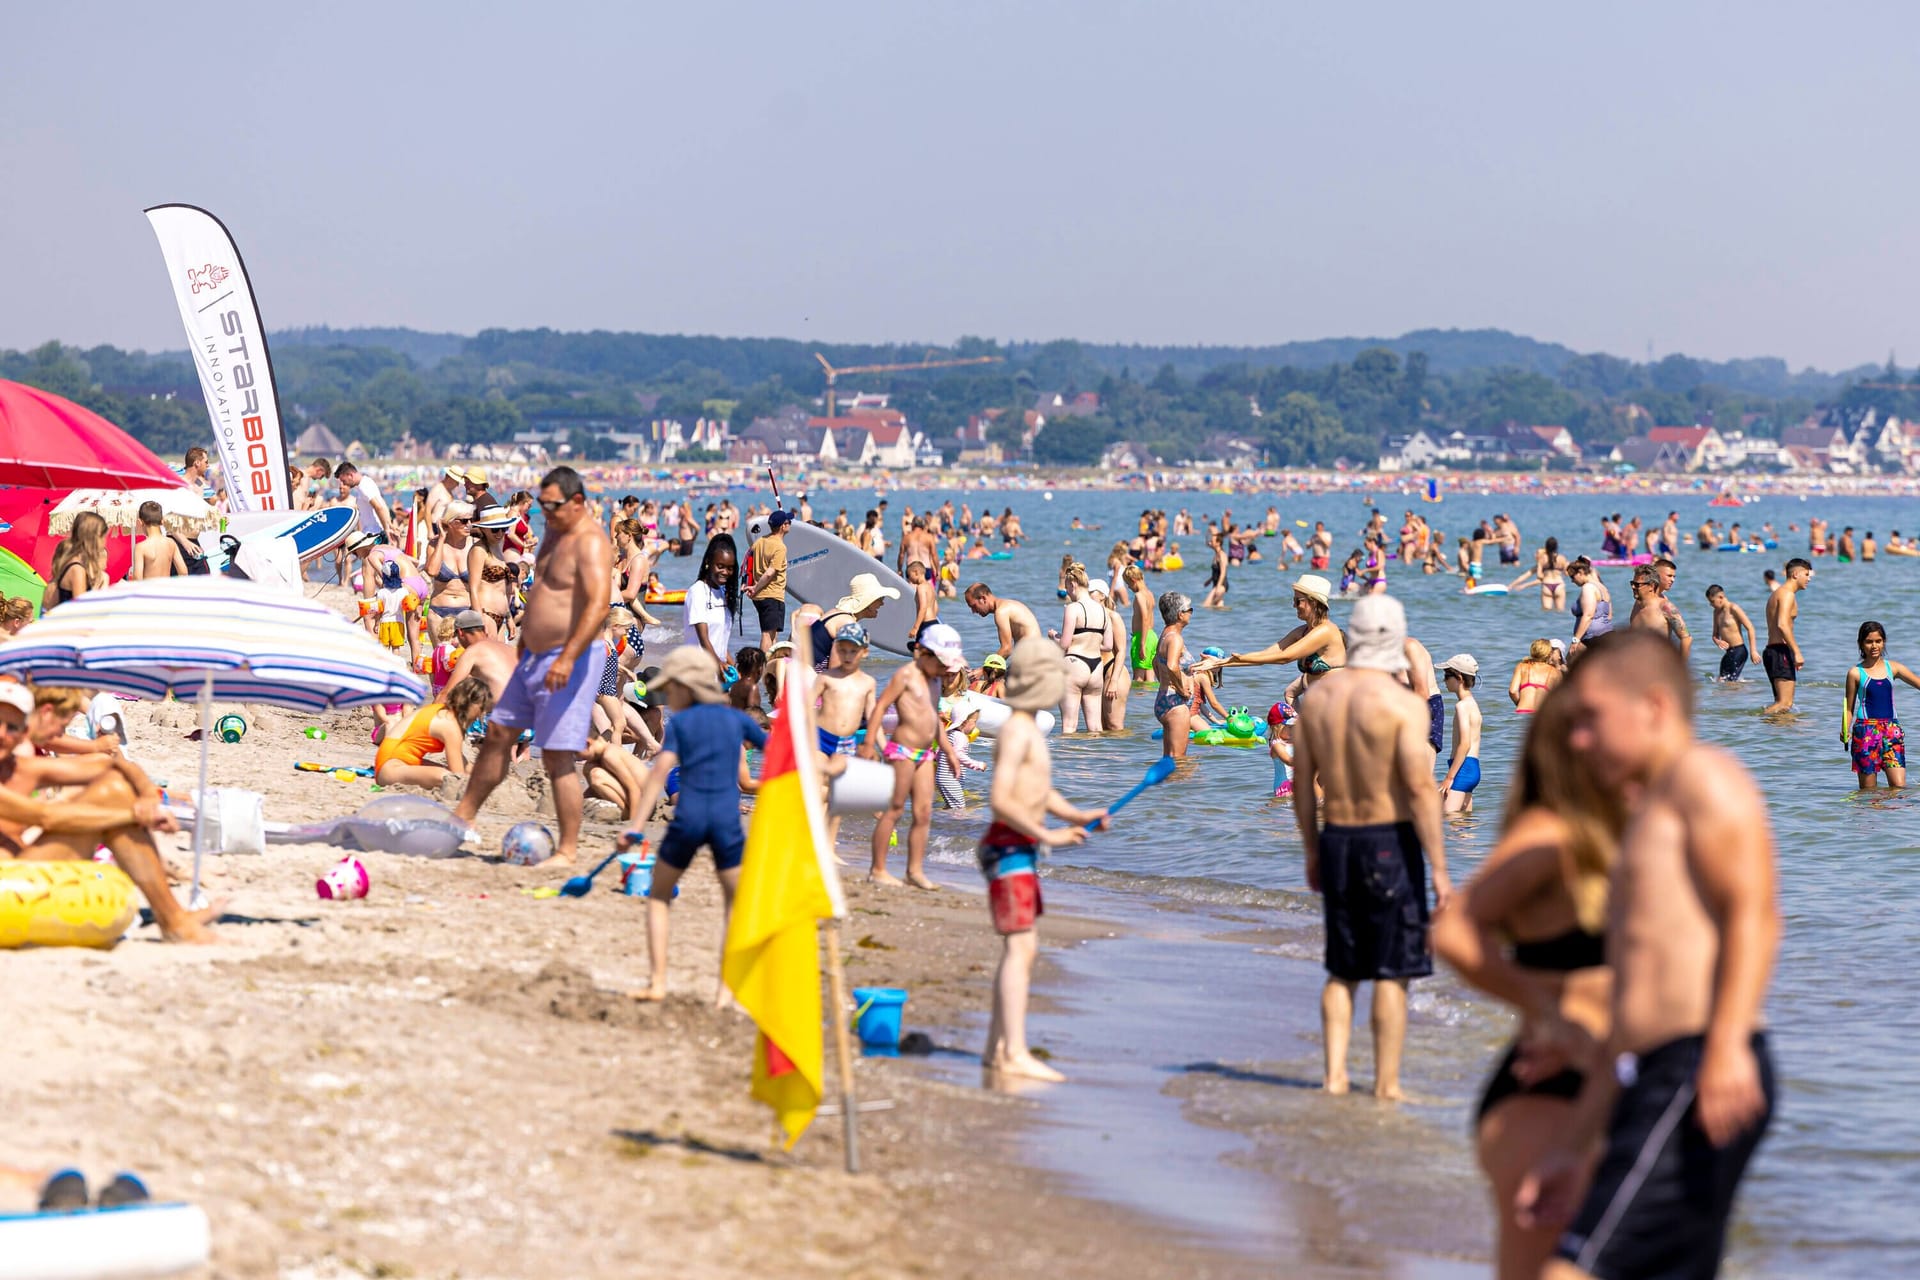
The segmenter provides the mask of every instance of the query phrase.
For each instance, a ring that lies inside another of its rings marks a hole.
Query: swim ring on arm
[[[0,861],[0,949],[40,946],[78,946],[104,949],[114,947],[138,916],[138,895],[130,879],[114,865],[74,861],[44,862]]]

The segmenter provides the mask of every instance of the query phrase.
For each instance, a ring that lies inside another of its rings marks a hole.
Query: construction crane
[[[837,416],[836,380],[839,375],[910,371],[978,365],[1003,361],[1004,357],[997,356],[933,359],[934,352],[929,351],[923,361],[911,363],[895,363],[836,368],[829,363],[824,356],[816,352],[816,358],[824,369],[826,380],[825,400],[827,417],[831,418]]]

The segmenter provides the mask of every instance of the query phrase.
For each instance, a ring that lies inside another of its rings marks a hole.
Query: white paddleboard
[[[334,549],[358,527],[355,509],[348,506],[333,506],[310,512],[297,512],[238,536],[243,545],[286,539],[292,544],[296,560],[303,562]],[[236,520],[230,517],[228,534],[210,530],[200,535],[199,543],[214,572],[224,572],[231,562],[221,549],[221,537],[237,535]]]
[[[885,599],[878,614],[864,622],[873,646],[906,656],[916,616],[912,587],[892,569],[831,532],[797,520],[788,526],[786,539],[788,553],[787,590],[790,598],[831,610],[846,593],[854,576],[869,572],[884,586],[900,591],[900,599]],[[749,546],[741,551],[743,557],[749,553],[751,543],[766,534],[765,518],[755,518],[748,527]]]
[[[0,1280],[103,1280],[170,1275],[204,1266],[210,1255],[210,1230],[206,1215],[198,1206],[182,1203],[144,1203],[111,1208],[68,1212],[0,1215]]]

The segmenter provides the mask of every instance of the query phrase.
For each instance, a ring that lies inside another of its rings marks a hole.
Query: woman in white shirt
[[[710,541],[702,560],[698,577],[687,589],[684,607],[684,643],[706,649],[722,672],[728,667],[733,624],[740,610],[740,593],[737,575],[737,550],[731,535],[717,534]]]

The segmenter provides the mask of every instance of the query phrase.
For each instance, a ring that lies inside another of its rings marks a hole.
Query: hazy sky
[[[958,336],[1245,343],[1490,325],[1616,354],[1781,355],[1797,366],[1920,359],[1920,168],[1914,157],[1920,6],[1905,4],[1377,4],[757,3],[716,4],[429,4],[9,6],[0,105],[0,347],[49,339],[178,349],[185,341],[143,206],[173,200],[208,206],[235,231],[269,326],[390,324],[465,332],[493,326],[946,341]]]

